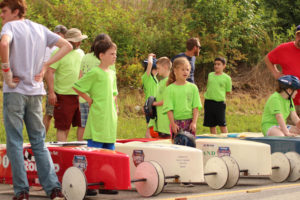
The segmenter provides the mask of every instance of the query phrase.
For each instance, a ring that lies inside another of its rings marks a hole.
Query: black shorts
[[[209,127],[222,126],[226,126],[225,112],[226,108],[226,103],[222,101],[223,102],[219,102],[212,100],[205,100],[204,105],[204,121],[203,126]]]

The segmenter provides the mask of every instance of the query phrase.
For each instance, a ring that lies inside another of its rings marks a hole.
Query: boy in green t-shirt
[[[265,136],[295,136],[300,134],[300,120],[295,110],[295,107],[292,99],[295,98],[298,89],[300,89],[300,83],[298,78],[294,76],[290,75],[279,77],[278,82],[278,86],[276,91],[270,96],[265,105],[261,123],[262,131]],[[297,126],[287,125],[286,122],[286,118],[290,115],[293,122]]]
[[[147,64],[146,70],[142,77],[143,91],[144,89],[145,98],[145,102],[151,96],[156,96],[158,84],[158,81],[156,77],[157,74],[156,61],[154,58],[155,56],[155,54],[151,53],[148,55],[148,59],[147,62],[143,62]],[[151,138],[150,129],[153,129],[154,124],[155,126],[154,120],[150,120],[150,117],[146,115],[145,114],[146,118],[147,128],[145,136],[147,138]]]
[[[165,57],[162,57],[158,59],[156,63],[157,67],[158,75],[162,77],[162,78],[159,82],[157,91],[156,100],[153,104],[153,106],[156,106],[156,110],[157,114],[155,130],[158,134],[156,135],[151,135],[152,137],[169,138],[170,138],[170,122],[167,114],[163,112],[163,106],[165,90],[167,86],[166,86],[172,65],[172,64],[169,58]]]
[[[102,61],[99,66],[92,69],[88,72],[78,81],[74,85],[73,89],[83,98],[88,102],[90,109],[84,134],[84,139],[88,141],[88,147],[104,148],[114,150],[115,148],[114,144],[116,140],[117,128],[117,106],[115,103],[115,97],[118,93],[116,83],[116,76],[114,71],[108,67],[115,64],[117,47],[112,41],[104,40],[97,43],[95,46],[94,52],[96,57]]]
[[[82,58],[80,70],[80,78],[82,77],[89,71],[93,68],[96,67],[98,67],[100,63],[100,61],[94,54],[94,47],[97,42],[104,40],[110,40],[111,42],[111,39],[109,35],[102,33],[98,35],[97,35],[93,42],[92,46],[91,47],[90,53],[88,53]],[[88,116],[89,110],[89,105],[84,99],[80,97],[79,100],[80,105],[81,125],[82,129],[81,127],[82,135],[83,135],[85,128]],[[116,71],[115,69],[115,65],[111,65],[109,68],[114,71]]]
[[[225,116],[226,106],[225,100],[226,98],[226,94],[230,93],[232,89],[232,82],[230,76],[223,72],[226,66],[226,62],[225,58],[217,57],[214,61],[214,72],[209,73],[208,78],[207,85],[207,89],[204,95],[205,99],[204,106],[204,121],[203,125],[209,127],[210,127],[210,133],[215,134],[217,133],[216,126],[220,126],[221,132],[224,133],[228,133]]]

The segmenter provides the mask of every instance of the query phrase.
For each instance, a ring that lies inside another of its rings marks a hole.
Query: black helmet
[[[291,75],[287,75],[280,77],[278,80],[280,87],[284,89],[290,88],[291,89],[296,90],[300,89],[300,83],[299,79],[295,76]]]
[[[152,69],[157,69],[156,62],[157,61],[156,58],[153,58]],[[145,60],[142,62],[144,69],[145,71],[147,69],[148,61],[149,60]]]
[[[186,131],[181,131],[175,136],[174,140],[174,144],[181,145],[185,146],[196,147],[195,136],[190,133]]]

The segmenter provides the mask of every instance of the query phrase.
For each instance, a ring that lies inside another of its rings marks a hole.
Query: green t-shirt
[[[276,114],[282,114],[285,122],[291,111],[295,111],[295,107],[293,101],[292,102],[293,107],[291,109],[290,106],[290,100],[283,98],[277,91],[270,96],[265,105],[264,110],[262,117],[261,127],[262,129],[263,134],[266,136],[267,131],[273,126],[278,125],[278,121],[276,119]]]
[[[163,106],[158,106],[156,107],[157,113],[157,121],[156,125],[157,125],[155,130],[162,133],[170,134],[170,122],[167,114],[163,112]],[[166,85],[168,79],[167,77],[159,81],[158,87],[156,99],[157,102],[164,100],[164,96],[166,89],[167,86]]]
[[[107,72],[98,67],[92,69],[79,80],[74,84],[74,88],[80,91],[88,94],[93,100],[88,116],[88,118],[84,134],[84,140],[92,139],[93,141],[105,143],[115,143],[116,139],[117,129],[117,113],[114,98],[118,93],[117,91],[116,78],[115,72],[111,70]]]
[[[218,102],[225,101],[226,97],[226,92],[230,92],[232,89],[232,84],[231,77],[226,74],[227,73],[223,73],[220,75],[216,75],[215,72],[212,72],[208,74],[207,89],[204,95],[205,99],[217,101]]]
[[[142,77],[142,81],[145,97],[145,101],[151,96],[156,96],[157,89],[158,83],[158,81],[156,77],[151,75],[152,74],[148,75],[147,74],[146,72],[145,72]]]
[[[192,83],[188,82],[186,84],[182,85],[170,84],[166,89],[165,95],[164,98],[163,113],[167,113],[167,112],[172,110],[173,112],[174,118],[175,120],[179,120],[192,119],[193,117],[193,109],[197,107],[200,111],[202,107],[202,106],[198,89],[196,85]]]
[[[93,52],[89,53],[88,53],[82,58],[80,70],[82,71],[82,76],[84,76],[87,72],[91,70],[92,68],[97,67],[100,65],[100,60],[95,56]],[[108,67],[114,71],[116,71],[115,66],[116,65],[112,65]],[[81,103],[85,103],[86,101],[82,98],[80,96],[79,101]]]
[[[74,84],[79,78],[81,59],[82,61],[82,54],[76,50],[73,50],[70,52],[57,62],[51,65],[50,67],[54,69],[56,69],[54,77],[54,91],[59,94],[68,95],[77,95],[77,94],[72,88]],[[54,55],[58,50],[52,53]]]

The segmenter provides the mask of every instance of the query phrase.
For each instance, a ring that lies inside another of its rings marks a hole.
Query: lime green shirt
[[[81,67],[80,69],[82,72],[82,76],[83,76],[89,71],[93,68],[99,66],[101,62],[100,61],[94,54],[94,52],[90,52],[92,53],[87,53],[82,59],[81,63]],[[115,65],[110,65],[109,68],[114,71],[116,71]],[[82,98],[80,96],[79,101],[81,103],[85,103],[86,101]]]
[[[157,89],[158,85],[158,81],[156,77],[151,75],[152,74],[148,75],[147,74],[146,72],[145,72],[142,77],[142,81],[145,97],[145,101],[151,96],[156,96]]]
[[[167,112],[172,110],[173,112],[174,118],[175,120],[179,120],[192,119],[193,117],[193,109],[197,107],[200,111],[202,107],[202,106],[198,89],[196,85],[192,83],[188,82],[186,84],[182,85],[170,84],[166,89],[165,95],[164,98],[163,113],[167,113]]]
[[[170,122],[167,114],[163,112],[163,104],[162,106],[158,106],[156,107],[157,111],[157,121],[156,125],[157,125],[155,130],[162,133],[170,134]],[[158,87],[156,99],[157,102],[164,100],[164,96],[166,89],[167,86],[166,85],[168,79],[167,77],[159,81]]]
[[[82,54],[76,50],[73,50],[70,52],[57,62],[51,65],[50,67],[56,70],[55,72],[54,79],[54,90],[57,94],[70,95],[77,95],[77,94],[72,88],[74,84],[79,78],[80,70],[80,66],[82,58]],[[53,53],[54,55],[58,50]]]
[[[116,76],[114,71],[110,70],[107,72],[96,66],[87,73],[78,81],[74,84],[74,88],[80,91],[88,94],[93,100],[88,116],[88,118],[84,134],[84,140],[92,139],[93,141],[105,143],[115,143],[116,139],[117,129],[117,113],[115,104],[114,99],[115,94],[117,94]]]
[[[266,136],[267,131],[273,126],[279,125],[277,120],[276,118],[276,114],[282,114],[283,117],[285,122],[291,111],[295,111],[295,107],[293,101],[292,102],[293,107],[291,109],[290,106],[290,100],[283,98],[277,91],[270,96],[265,105],[264,110],[262,117],[261,127],[262,129],[263,134]]]
[[[215,72],[212,72],[208,74],[207,89],[204,95],[205,99],[217,101],[218,102],[225,101],[226,97],[226,92],[230,92],[232,89],[232,84],[231,77],[226,74],[227,73],[223,73],[220,75],[216,75]]]

